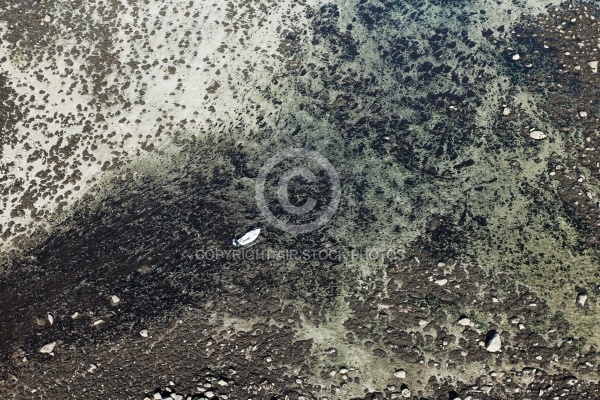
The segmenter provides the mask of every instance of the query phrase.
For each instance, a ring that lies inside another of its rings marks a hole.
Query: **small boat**
[[[234,247],[238,247],[246,245],[256,240],[260,234],[261,230],[259,227],[248,232],[240,238],[238,239],[233,239],[232,244]]]

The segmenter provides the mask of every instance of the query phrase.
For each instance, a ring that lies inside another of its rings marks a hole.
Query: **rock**
[[[519,54],[515,54],[512,56],[512,60],[515,61],[519,60],[520,59],[520,55]]]
[[[232,244],[235,248],[236,247],[244,246],[251,243],[257,239],[261,232],[261,228],[257,228],[248,232],[239,239],[233,239]]]
[[[54,317],[50,314],[47,315],[48,321],[50,324],[51,326],[54,322]]]
[[[409,389],[407,388],[403,388],[405,389],[402,389],[401,393],[403,397],[407,398],[411,397],[411,393]]]
[[[447,284],[448,280],[445,278],[441,278],[443,279],[439,279],[435,281],[436,284],[440,286],[443,286]]]
[[[464,317],[458,320],[458,324],[464,326],[469,326],[471,323],[470,319],[466,317]]]
[[[402,369],[399,369],[395,371],[394,376],[400,379],[405,379],[406,377],[406,371]]]
[[[582,118],[586,118],[588,115],[586,111],[579,111],[579,116]]]
[[[42,20],[46,23],[48,23],[52,22],[52,17],[49,15],[45,15],[44,19]]]
[[[506,116],[508,116],[510,113],[510,108],[506,107],[504,107],[503,111],[503,115]]]
[[[584,307],[587,300],[588,296],[584,293],[579,293],[577,297],[577,302],[580,306]]]
[[[501,339],[499,333],[495,331],[491,331],[487,334],[485,346],[487,351],[492,352],[498,352],[501,348]]]
[[[596,60],[592,61],[589,61],[588,64],[592,70],[593,73],[597,73],[598,69],[598,61],[594,61]]]
[[[56,345],[56,342],[52,342],[50,343],[49,343],[40,348],[39,351],[41,353],[48,354],[52,353]]]
[[[343,375],[344,375],[348,373],[348,369],[346,368],[340,368],[339,373]]]
[[[112,295],[114,296],[111,296],[111,302],[114,304],[118,304],[120,301],[119,297],[115,296],[117,295]]]
[[[139,332],[142,337],[147,338],[149,334],[148,335],[148,330],[144,329]]]
[[[529,135],[532,139],[537,140],[542,140],[547,138],[547,136],[544,132],[537,130],[532,130]]]

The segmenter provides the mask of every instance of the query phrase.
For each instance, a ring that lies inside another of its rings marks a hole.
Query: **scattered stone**
[[[515,61],[519,60],[520,59],[520,55],[519,54],[515,54],[512,56],[512,60]]]
[[[506,116],[508,116],[509,115],[511,111],[510,108],[506,107],[504,107],[503,111],[503,115]]]
[[[111,296],[111,302],[114,304],[118,304],[120,301],[119,297],[115,296],[117,295],[112,295],[114,296]]]
[[[50,314],[47,315],[48,321],[51,324],[49,325],[53,325],[54,321],[54,317]]]
[[[464,326],[469,326],[471,323],[470,319],[466,317],[464,317],[458,320],[458,324]]]
[[[43,20],[45,23],[49,23],[52,22],[52,17],[49,15],[45,15],[45,18],[44,16]]]
[[[547,138],[547,135],[543,132],[538,130],[534,130],[529,133],[530,137],[535,140],[542,140]]]
[[[582,118],[586,118],[588,115],[586,111],[579,111],[579,116]]]
[[[142,337],[147,338],[149,334],[147,329],[144,329],[139,332]]]
[[[40,353],[49,354],[51,354],[53,351],[56,345],[56,342],[51,342],[41,347],[39,350]]]
[[[399,369],[395,371],[394,376],[400,379],[405,379],[406,377],[406,371],[402,369]]]
[[[403,397],[407,398],[411,397],[411,393],[409,389],[407,388],[403,388],[405,389],[402,389],[401,393]]]
[[[592,70],[593,73],[597,73],[598,69],[598,61],[594,61],[596,60],[592,61],[589,61],[588,64]]]
[[[588,296],[584,293],[579,293],[577,297],[577,302],[580,306],[584,307],[587,300]]]
[[[492,352],[498,352],[501,348],[501,339],[499,333],[495,331],[490,331],[487,335],[485,346],[487,351]]]
[[[445,278],[441,278],[443,279],[439,279],[435,281],[436,284],[440,286],[443,286],[447,284],[448,280]]]

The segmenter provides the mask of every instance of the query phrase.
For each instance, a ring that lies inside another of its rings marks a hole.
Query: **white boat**
[[[232,244],[235,248],[236,247],[244,246],[256,240],[260,234],[261,230],[259,227],[248,232],[240,238],[238,239],[233,239]]]

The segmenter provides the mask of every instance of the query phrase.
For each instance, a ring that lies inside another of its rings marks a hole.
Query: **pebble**
[[[403,388],[405,389],[402,389],[401,393],[403,397],[407,398],[411,397],[411,393],[409,389],[407,388]]]
[[[51,325],[52,325],[54,321],[54,317],[50,314],[48,314],[47,317],[50,324]]]
[[[542,140],[548,137],[547,136],[544,132],[538,130],[534,130],[529,133],[530,137],[535,140]]]
[[[490,352],[496,352],[500,350],[501,348],[501,339],[499,333],[495,331],[492,331],[488,332],[488,337],[485,344],[486,350]]]
[[[577,297],[577,302],[580,306],[584,307],[587,300],[588,296],[584,293],[579,293]]]
[[[512,56],[512,60],[515,61],[519,60],[520,59],[520,55],[519,54],[515,54]]]
[[[440,286],[443,286],[447,284],[448,280],[445,278],[441,278],[443,279],[439,279],[435,281],[436,284]]]
[[[592,61],[589,61],[588,64],[592,70],[593,73],[597,73],[598,69],[598,61],[594,61],[596,60]]]
[[[49,15],[45,15],[44,19],[42,20],[46,23],[48,23],[52,22],[52,17]]]
[[[465,317],[462,318],[458,320],[458,324],[464,326],[469,326],[471,323],[470,319]]]
[[[144,329],[139,332],[142,337],[147,338],[148,336],[148,330]]]
[[[508,116],[510,113],[510,108],[506,107],[504,107],[503,111],[503,115],[506,116]]]
[[[118,304],[120,301],[119,297],[115,296],[117,295],[112,295],[114,296],[111,296],[111,302],[114,304]]]
[[[579,116],[582,118],[586,118],[588,115],[586,111],[579,111]]]
[[[48,354],[52,353],[56,345],[56,342],[52,342],[50,343],[49,343],[40,348],[39,351],[41,353]]]
[[[402,379],[406,378],[406,371],[402,369],[399,369],[395,371],[394,376],[400,379]]]

